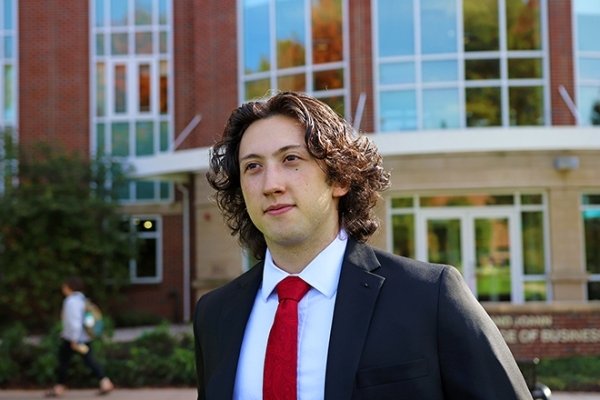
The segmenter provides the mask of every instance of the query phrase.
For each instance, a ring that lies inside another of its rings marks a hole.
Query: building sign
[[[593,355],[600,354],[600,312],[542,312],[538,314],[510,314],[506,313],[500,314],[489,313],[517,359],[527,359],[535,357],[562,357],[578,355]]]

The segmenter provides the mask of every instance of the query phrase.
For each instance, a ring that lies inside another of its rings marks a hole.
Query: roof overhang
[[[494,128],[474,128],[458,130],[449,130],[397,132],[369,134],[384,158],[403,155],[486,152],[517,151],[561,151],[600,150],[600,127],[555,126],[555,127]],[[209,147],[205,147],[162,153],[154,156],[138,157],[128,160],[133,168],[132,177],[142,179],[156,179],[186,182],[190,179],[190,175],[204,173],[209,167]]]

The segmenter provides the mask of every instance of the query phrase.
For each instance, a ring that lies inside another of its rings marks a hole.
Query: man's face
[[[247,128],[240,142],[239,154],[242,191],[248,212],[253,223],[264,235],[267,245],[272,252],[283,250],[314,252],[322,250],[331,242],[339,230],[338,208],[339,198],[348,192],[337,184],[329,185],[326,180],[326,175],[317,162],[309,153],[304,140],[304,130],[294,119],[285,116],[277,115],[253,123]]]

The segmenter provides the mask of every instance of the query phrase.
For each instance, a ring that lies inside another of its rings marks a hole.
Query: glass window
[[[245,1],[243,11],[244,27],[252,27],[244,30],[244,72],[248,74],[269,70],[271,61],[269,25],[269,0],[259,0],[257,1]]]
[[[463,0],[463,11],[464,29],[463,33],[464,47],[465,52],[478,51],[490,51],[499,50],[499,11],[498,0]]]
[[[18,58],[16,52],[18,47],[16,37],[18,32],[15,28],[17,15],[15,0],[3,0],[1,4],[2,8],[0,14],[3,17],[0,21],[0,128],[11,131],[13,135],[16,135],[17,111],[16,97],[17,89],[17,80],[15,74],[17,70],[17,62]],[[0,153],[2,150],[2,137],[0,134]],[[3,184],[0,183],[0,193],[3,191]],[[3,182],[2,175],[0,173],[0,181]]]
[[[156,283],[162,281],[162,248],[161,244],[162,236],[162,222],[159,216],[133,216],[131,219],[131,230],[136,234],[136,246],[137,254],[135,259],[131,260],[130,265],[130,274],[132,283]]]
[[[422,76],[423,82],[455,82],[458,78],[458,64],[456,60],[444,60],[440,61],[422,61]]]
[[[136,127],[136,155],[139,156],[150,155],[154,153],[154,136],[153,121],[147,121],[145,122],[137,122]]]
[[[589,274],[588,291],[588,300],[600,300],[600,195],[592,194],[585,194],[582,200],[582,215],[584,231],[585,260],[586,266],[586,270]]]
[[[415,83],[415,67],[414,62],[396,62],[394,63],[381,63],[379,71],[380,76],[379,80],[381,84],[396,84]]]
[[[509,88],[510,126],[528,126],[543,125],[544,121],[543,114],[543,88],[538,86],[528,87],[517,87],[517,86]]]
[[[410,55],[414,53],[414,35],[413,12],[413,1],[379,0],[377,2],[378,15],[378,23],[375,25],[378,29],[378,44],[380,57],[396,56],[401,55]]]
[[[403,256],[413,258],[415,257],[415,247],[414,214],[404,214],[402,215],[396,215],[392,216],[393,242],[393,250],[394,254],[402,255]]]
[[[395,91],[391,92],[382,92],[380,95],[380,125],[384,131],[391,131],[414,130],[417,128],[416,95],[414,91]]]
[[[421,29],[421,35],[422,51],[424,54],[445,53],[455,53],[457,49],[458,38],[456,22],[457,16],[457,9],[456,0],[422,0],[420,5],[421,19],[421,26],[428,28],[426,29]]]
[[[577,86],[577,106],[579,113],[579,119],[578,123],[581,125],[600,125],[600,42],[596,39],[600,34],[600,3],[587,0],[573,0],[574,8],[576,28]]]
[[[306,43],[306,35],[304,27],[305,16],[304,7],[304,0],[276,0],[275,4],[276,10],[276,33],[277,55],[277,67],[281,69],[297,66],[301,66],[305,64]]]
[[[118,161],[133,157],[147,156],[170,150],[173,137],[171,97],[173,81],[170,76],[172,72],[172,0],[90,0],[93,24],[90,34],[96,47],[91,59],[93,81],[92,106],[95,111],[92,125],[98,131],[91,133],[95,136],[93,153],[105,151]],[[151,190],[147,189],[146,183],[139,185],[133,181],[120,188],[120,200],[124,202],[171,200],[160,197],[156,182],[150,182]]]
[[[110,0],[110,8],[111,26],[126,26],[128,23],[128,1],[120,0]]]
[[[423,129],[454,129],[460,127],[459,96],[458,89],[427,89],[423,91]]]
[[[523,264],[524,273],[527,275],[544,274],[546,269],[545,262],[544,230],[543,215],[541,211],[536,211],[532,212],[522,212],[521,216],[522,224],[522,242]]]
[[[311,7],[312,19],[313,63],[316,64],[343,61],[344,57],[343,52],[342,11],[342,5],[341,1],[318,0],[311,0]]]
[[[466,123],[468,127],[476,127],[499,126],[502,124],[501,115],[501,93],[500,88],[494,87],[483,87],[479,88],[468,88],[466,91]]]
[[[153,13],[152,6],[152,0],[135,0],[135,25],[150,25],[152,22],[152,17]]]
[[[539,4],[539,0],[506,0],[506,23],[508,50],[537,50],[541,49],[541,18]]]
[[[348,95],[345,56],[343,20],[345,0],[241,0],[242,38],[241,65],[243,69],[243,78],[240,88],[241,96],[244,101],[263,97],[276,90],[294,90],[306,92],[329,104],[335,104],[337,111],[345,112]]]
[[[441,129],[471,127],[518,126],[545,125],[548,121],[548,111],[545,106],[548,89],[548,78],[544,66],[547,53],[544,49],[542,30],[544,2],[536,0],[418,0],[410,1],[378,0],[373,5],[374,26],[378,29],[374,49],[378,76],[376,89],[381,100],[384,92],[409,91],[415,93],[415,112],[413,127],[403,129]],[[382,101],[377,104],[377,130],[385,132],[399,130],[398,118],[390,116],[402,114],[401,106]],[[459,117],[452,117],[450,123],[438,123],[436,112],[444,115],[445,121],[452,111]],[[441,89],[446,97],[438,98],[430,95]],[[450,96],[457,101],[453,106],[447,102]],[[592,65],[585,70],[593,70]],[[521,111],[520,106],[528,111]]]

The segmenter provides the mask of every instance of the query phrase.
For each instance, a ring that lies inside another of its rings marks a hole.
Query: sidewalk
[[[118,400],[192,400],[196,399],[196,388],[168,388],[122,389],[118,388],[107,396],[97,396],[97,391],[92,389],[84,390],[76,390],[68,391],[62,398],[68,400],[86,400],[95,399]],[[43,391],[39,390],[26,391],[22,390],[14,390],[4,391],[0,390],[0,400],[38,400],[43,398]],[[600,392],[596,393],[575,393],[557,392],[552,394],[551,400],[600,400]]]

